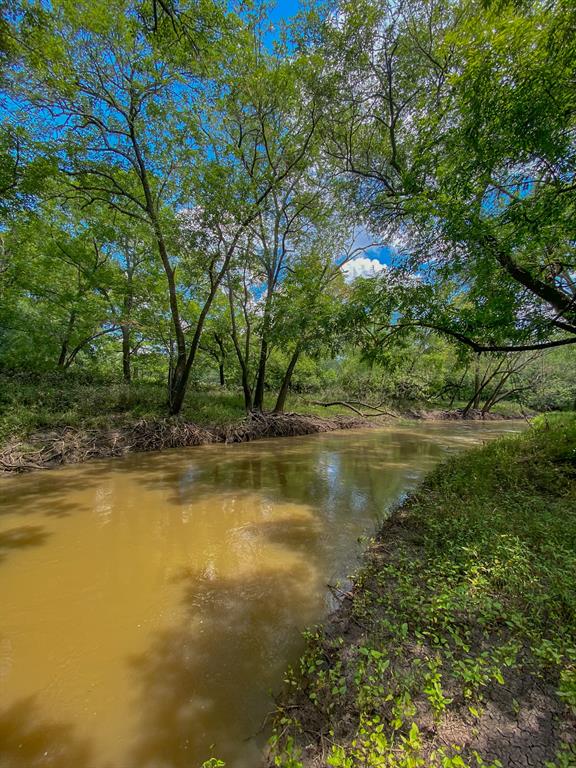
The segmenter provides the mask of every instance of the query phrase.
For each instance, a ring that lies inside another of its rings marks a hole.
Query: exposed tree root
[[[19,473],[66,464],[83,462],[90,459],[124,455],[133,452],[144,452],[222,442],[244,442],[260,438],[302,435],[367,426],[364,420],[338,416],[328,419],[300,414],[285,414],[251,413],[243,421],[223,427],[204,428],[194,424],[175,420],[142,420],[125,427],[107,430],[88,430],[68,428],[33,435],[26,441],[12,441],[0,451],[0,473]]]
[[[225,428],[224,433],[226,442],[242,442],[265,437],[275,437],[303,435],[366,426],[365,421],[343,416],[337,416],[327,419],[316,416],[293,413],[279,414],[253,412],[237,425],[232,425]]]
[[[335,415],[329,418],[293,413],[282,414],[253,412],[240,422],[222,427],[201,427],[195,424],[176,420],[141,420],[130,425],[107,430],[90,430],[70,428],[34,434],[25,441],[13,440],[0,451],[0,474],[24,472],[66,464],[83,462],[90,459],[124,455],[133,452],[144,452],[222,442],[245,442],[261,438],[305,435],[344,429],[374,426],[370,421],[382,416],[393,417],[402,416],[415,419],[436,420],[481,419],[491,420],[506,418],[499,414],[483,414],[479,411],[470,410],[465,416],[461,410],[447,411],[410,411],[397,414],[386,411],[380,405],[371,405],[358,401],[336,401],[314,403],[327,407],[338,405],[350,408],[357,416]],[[364,412],[355,406],[373,409],[371,413]]]
[[[509,420],[517,420],[521,418],[526,418],[536,415],[533,413],[525,413],[522,417],[518,415],[508,415],[490,412],[486,413],[479,409],[469,409],[466,413],[465,409],[455,409],[451,410],[413,410],[403,413],[404,416],[415,419],[434,420],[481,420],[486,421]]]
[[[315,405],[326,407],[338,406],[348,408],[360,417],[366,419],[373,419],[380,416],[387,416],[393,418],[401,417],[414,419],[431,420],[493,420],[516,419],[520,416],[508,416],[498,413],[486,412],[480,409],[463,409],[441,410],[410,409],[395,413],[382,408],[382,402],[375,405],[355,400],[338,400],[329,402],[317,401],[310,401]],[[360,410],[359,406],[369,410],[368,412]],[[535,414],[524,414],[530,416]]]

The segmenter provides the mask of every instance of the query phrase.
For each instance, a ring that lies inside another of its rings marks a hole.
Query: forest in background
[[[214,0],[135,0],[26,2],[7,0],[0,21],[0,437],[61,425],[100,424],[108,419],[180,414],[197,423],[225,423],[248,411],[297,409],[324,414],[326,402],[370,403],[379,407],[446,407],[472,410],[573,409],[576,398],[575,169],[575,10],[570,2],[487,2],[419,0],[315,3],[288,20],[277,21],[266,3],[225,4]]]

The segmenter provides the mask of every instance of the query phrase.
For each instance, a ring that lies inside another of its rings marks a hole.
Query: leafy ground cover
[[[364,566],[327,626],[308,632],[308,647],[297,669],[287,674],[287,691],[278,710],[270,750],[270,764],[284,768],[330,766],[334,768],[508,766],[569,768],[576,762],[576,413],[539,417],[527,433],[488,444],[441,465],[383,527],[369,549]]]

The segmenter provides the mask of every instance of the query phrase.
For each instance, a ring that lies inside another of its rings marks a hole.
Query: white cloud
[[[358,277],[374,277],[380,272],[386,269],[386,265],[382,263],[376,258],[369,258],[365,256],[358,256],[353,259],[343,266],[342,271],[347,282],[351,282]]]

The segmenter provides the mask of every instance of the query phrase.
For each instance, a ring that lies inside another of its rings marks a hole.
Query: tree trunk
[[[124,382],[130,385],[132,376],[131,373],[131,334],[130,325],[126,323],[121,324],[122,340],[122,354],[123,376]]]
[[[284,410],[285,404],[291,381],[300,353],[300,349],[297,347],[294,352],[288,366],[283,379],[278,395],[274,409],[274,413],[282,413]]]
[[[164,269],[168,287],[170,311],[176,344],[177,354],[176,363],[170,376],[169,397],[170,414],[177,414],[181,408],[187,383],[189,370],[187,366],[185,335],[180,320],[177,291],[174,270],[170,262],[162,228],[153,194],[150,185],[147,168],[136,135],[134,123],[131,119],[129,125],[131,141],[139,171],[139,176],[146,203],[146,211],[153,230],[160,259]]]
[[[181,372],[179,369],[181,363],[180,356],[177,362],[173,385],[170,409],[170,415],[178,415],[182,407],[186,391],[189,375],[199,347],[205,321],[231,256],[231,250],[220,273],[219,277],[212,285],[210,293],[199,316],[194,335],[190,347],[188,358],[184,357],[184,364]]]
[[[59,368],[64,368],[66,360],[68,347],[68,340],[69,339],[65,338],[62,343],[59,358],[57,364]]]
[[[220,359],[218,360],[219,366],[219,375],[220,385],[224,388],[226,383],[225,380],[224,368],[226,356],[226,351],[222,337],[218,333],[214,332],[214,337],[220,350]]]
[[[123,303],[123,316],[121,325],[122,341],[122,354],[123,376],[124,381],[129,384],[132,378],[131,363],[131,326],[130,322],[131,318],[133,302],[133,266],[129,264],[127,271],[127,281],[126,290]]]
[[[243,389],[245,410],[248,412],[253,409],[253,396],[251,388],[247,380],[246,381],[243,375],[242,385]]]
[[[183,403],[187,382],[187,378],[185,373],[186,363],[186,358],[178,354],[176,358],[176,362],[173,366],[170,379],[169,396],[169,411],[171,415],[175,415],[179,413]]]
[[[246,339],[245,354],[243,354],[238,337],[235,315],[234,298],[231,285],[229,283],[228,291],[231,325],[231,336],[241,370],[241,379],[244,397],[244,402],[246,411],[251,411],[253,404],[253,399],[252,390],[249,381],[249,374],[248,365],[250,349],[250,325],[246,317]]]
[[[262,337],[258,366],[257,377],[254,396],[254,410],[263,411],[264,401],[264,395],[267,355],[268,347],[266,339]]]
[[[486,400],[482,408],[482,416],[489,412],[499,399],[499,396],[506,383],[514,371],[509,371],[504,374],[492,393]]]
[[[76,311],[72,310],[70,313],[66,331],[61,347],[59,358],[57,364],[59,368],[67,368],[67,362],[68,348],[76,317]]]
[[[254,410],[262,411],[264,406],[264,395],[266,372],[266,367],[268,355],[268,335],[270,327],[270,316],[272,299],[273,283],[272,277],[269,276],[262,326],[262,332],[260,350],[257,371],[257,376],[254,395]]]
[[[472,402],[472,406],[474,409],[478,409],[480,402],[481,390],[482,392],[480,377],[480,354],[477,353],[475,363],[475,393]]]
[[[569,296],[553,284],[531,274],[529,270],[518,264],[514,260],[500,245],[494,236],[486,235],[480,239],[481,244],[493,253],[499,263],[513,278],[530,291],[542,299],[555,309],[559,316],[567,319],[570,324],[576,320],[576,310],[573,297]]]
[[[454,388],[453,393],[450,400],[449,407],[451,409],[453,405],[456,398],[459,394],[462,387],[464,381],[468,372],[468,367],[467,365],[458,385]]]

